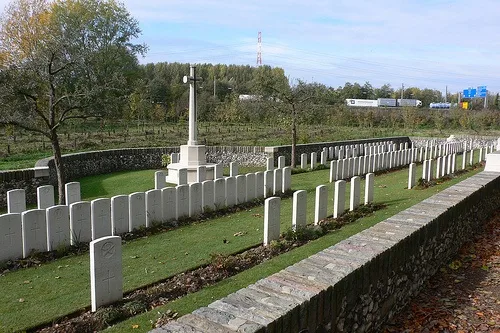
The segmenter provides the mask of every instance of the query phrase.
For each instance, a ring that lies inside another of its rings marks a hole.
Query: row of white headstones
[[[89,202],[81,201],[80,184],[76,182],[66,184],[67,205],[54,205],[54,190],[52,186],[43,186],[38,188],[38,209],[26,210],[25,190],[9,190],[7,197],[9,213],[0,216],[0,261],[28,256],[33,251],[48,251],[80,242],[86,242],[110,235],[118,235],[142,227],[149,227],[155,222],[166,222],[189,216],[194,217],[203,212],[235,205],[287,191],[291,185],[291,168],[287,167],[235,176],[238,172],[238,164],[231,163],[230,172],[233,176],[173,187],[158,188],[164,175],[159,171],[156,176],[156,189],[149,191],[98,199]],[[334,149],[323,149],[322,156],[332,150],[338,157],[355,156],[331,161],[330,168],[330,182],[337,180],[404,165],[415,161],[419,155],[421,159],[460,150],[461,144],[450,144],[434,147],[416,149],[404,149],[396,151],[396,146],[389,143],[362,147],[369,156],[356,156],[357,146]],[[279,157],[277,167],[283,167],[284,157]],[[311,153],[311,161],[315,161],[315,153]],[[274,167],[274,163],[269,163],[268,167]]]
[[[117,236],[109,236],[90,242],[91,302],[92,312],[101,306],[122,300],[123,295],[123,280],[121,250],[121,238]],[[279,240],[281,221],[280,222],[281,197],[270,197],[265,200],[264,207],[264,232],[263,244],[268,245],[274,240]],[[296,230],[307,225],[307,191],[301,190],[293,192],[292,223],[292,229]],[[318,185],[315,192],[315,205],[314,224],[316,225],[322,220],[328,217],[328,189],[326,185]],[[333,217],[336,218],[344,213],[346,196],[346,180],[339,180],[335,182]],[[349,208],[353,212],[360,204],[360,176],[351,177]],[[373,202],[374,174],[369,172],[366,176],[364,205]]]

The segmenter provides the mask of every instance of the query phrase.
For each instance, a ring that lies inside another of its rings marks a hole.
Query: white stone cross
[[[197,116],[196,93],[196,85],[197,81],[202,81],[202,78],[196,76],[196,66],[190,66],[190,76],[184,76],[183,79],[184,84],[189,82],[190,86],[189,103],[189,136],[188,145],[198,145],[197,138]]]

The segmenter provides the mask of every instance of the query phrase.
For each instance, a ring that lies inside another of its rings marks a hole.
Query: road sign
[[[485,86],[478,86],[477,89],[478,93],[477,97],[487,97],[487,87]]]
[[[477,90],[473,88],[463,89],[463,98],[472,98],[476,97],[477,91]]]

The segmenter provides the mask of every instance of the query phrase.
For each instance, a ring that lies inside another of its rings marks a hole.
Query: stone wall
[[[230,162],[237,162],[241,166],[265,166],[267,155],[264,147],[254,146],[206,146],[206,154],[207,162],[212,163],[221,163],[225,166],[229,166]]]
[[[410,208],[300,262],[193,312],[152,332],[310,332],[377,332],[378,328],[406,304],[421,288],[424,284],[460,247],[500,206],[500,172],[482,172],[433,196]]]
[[[306,144],[298,144],[296,147],[296,163],[300,163],[300,155],[303,153],[310,154],[315,151],[320,156],[322,149],[325,147],[347,146],[359,144],[364,144],[380,142],[391,141],[399,147],[400,143],[406,143],[411,144],[410,137],[402,136],[400,137],[392,137],[380,138],[364,139],[340,141],[326,142]],[[291,161],[291,154],[292,146],[289,145],[282,146],[266,147],[265,151],[269,157],[274,158],[275,166],[277,163],[278,156],[285,156],[285,165],[290,165]]]
[[[36,192],[37,187],[49,184],[49,178],[45,176],[35,175],[35,169],[20,169],[22,170],[0,171],[0,208],[7,208],[7,191],[14,189],[26,189],[26,199],[29,204],[37,203]]]

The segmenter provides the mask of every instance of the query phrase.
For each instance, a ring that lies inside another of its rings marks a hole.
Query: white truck
[[[348,106],[363,107],[378,107],[378,101],[376,100],[355,99],[346,99],[346,103]]]
[[[377,100],[357,99],[346,99],[346,105],[356,107],[403,107],[407,106],[414,107],[421,107],[423,103],[419,100],[415,99],[404,99],[382,98],[378,98]]]

